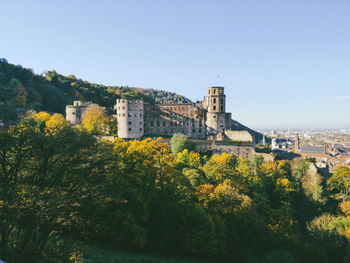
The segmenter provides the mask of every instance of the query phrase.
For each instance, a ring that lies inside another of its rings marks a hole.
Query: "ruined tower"
[[[82,120],[82,116],[83,114],[90,105],[92,105],[92,103],[91,102],[73,101],[73,105],[67,105],[66,108],[66,118],[72,126],[77,125],[75,124],[80,124]]]
[[[231,129],[231,113],[226,113],[226,97],[224,93],[224,87],[208,87],[208,93],[203,102],[203,106],[207,111],[206,121],[207,131],[208,134],[215,134],[219,133],[224,132],[225,129]]]
[[[117,102],[115,108],[117,111],[118,133],[118,138],[141,138],[144,134],[144,105],[143,100],[137,100],[117,99]]]

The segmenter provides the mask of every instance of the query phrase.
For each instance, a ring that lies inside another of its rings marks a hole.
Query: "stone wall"
[[[255,154],[254,148],[252,143],[246,142],[223,141],[219,141],[199,140],[190,140],[196,152],[212,152],[212,154],[220,154],[225,153],[232,154],[236,156],[240,156],[246,159],[250,159],[253,154]]]
[[[172,136],[174,134],[183,134],[191,138],[205,138],[205,112],[199,108],[192,104],[171,104],[155,105],[145,104],[145,111],[144,126],[146,135]]]

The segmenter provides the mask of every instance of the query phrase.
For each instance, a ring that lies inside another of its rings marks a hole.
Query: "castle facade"
[[[226,113],[226,98],[223,87],[209,87],[207,96],[201,102],[182,104],[159,104],[153,105],[146,103],[141,100],[136,100],[118,99],[115,107],[118,126],[118,137],[127,139],[134,138],[139,138],[143,136],[170,136],[174,134],[183,134],[190,138],[197,139],[208,139],[213,138],[219,134],[223,134],[227,130],[231,130],[231,113]]]

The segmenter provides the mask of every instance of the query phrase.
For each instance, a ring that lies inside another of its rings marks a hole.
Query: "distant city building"
[[[296,152],[296,153],[313,154],[326,154],[326,148],[323,146],[300,146]]]
[[[278,149],[279,148],[279,144],[277,143],[277,139],[275,138],[273,138],[271,142],[271,148],[274,149]]]

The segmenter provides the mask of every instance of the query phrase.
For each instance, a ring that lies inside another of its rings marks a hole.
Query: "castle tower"
[[[130,138],[141,138],[144,134],[144,105],[143,100],[135,100],[117,99],[115,108],[117,111],[118,133],[118,137],[127,139]]]
[[[203,102],[203,106],[207,111],[207,121],[206,119],[207,132],[210,134],[217,134],[222,132],[226,129],[231,129],[231,114],[226,112],[226,97],[224,93],[224,87],[208,87],[208,94],[205,98]]]

